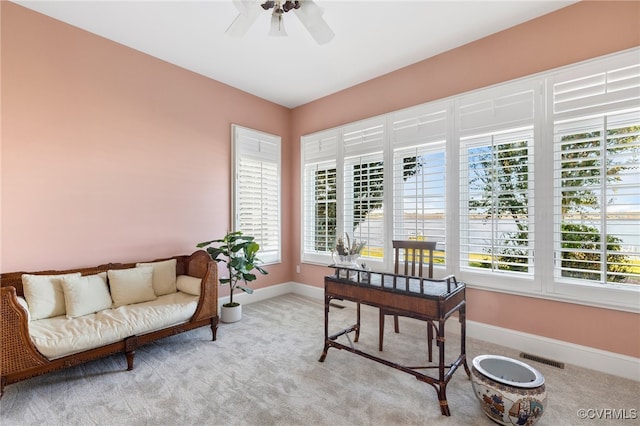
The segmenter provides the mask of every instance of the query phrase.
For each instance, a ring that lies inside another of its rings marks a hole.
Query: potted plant
[[[262,262],[256,257],[260,247],[253,236],[244,235],[240,230],[226,233],[225,238],[198,243],[197,248],[205,248],[214,261],[226,263],[226,267],[228,271],[228,278],[219,278],[220,285],[230,284],[230,298],[228,303],[223,304],[221,312],[221,322],[234,322],[240,320],[242,315],[241,305],[233,300],[234,290],[239,289],[248,294],[253,293],[253,289],[247,286],[248,282],[254,281],[258,277],[253,273],[254,269],[265,276],[268,272],[258,265]]]

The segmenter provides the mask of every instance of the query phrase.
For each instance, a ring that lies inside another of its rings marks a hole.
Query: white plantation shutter
[[[281,195],[280,187],[281,153],[281,137],[233,125],[233,164],[234,168],[233,191],[233,207],[234,229],[255,237],[260,246],[259,258],[265,263],[273,263],[281,261],[281,231],[280,227]]]
[[[492,271],[509,271],[533,275],[534,221],[533,209],[534,205],[533,189],[533,129],[522,129],[503,133],[479,136],[461,141],[461,196],[463,200],[460,207],[461,238],[460,251],[461,267],[486,268]]]
[[[373,260],[382,261],[384,257],[384,210],[383,206],[384,198],[384,169],[382,152],[348,158],[344,162],[344,201],[343,205],[344,217],[343,229],[348,235],[352,242],[354,238],[359,242],[367,242],[360,256]]]
[[[420,145],[425,143],[441,141],[447,138],[450,109],[450,102],[442,102],[424,106],[416,107],[400,111],[393,114],[391,118],[390,138],[393,148],[397,148]]]
[[[538,88],[531,82],[506,84],[496,88],[489,89],[463,97],[458,101],[457,116],[459,133],[462,138],[474,135],[499,132],[505,129],[518,128],[531,125],[534,118],[534,100]]]
[[[302,137],[302,150],[303,162],[306,164],[310,164],[315,162],[330,161],[335,161],[336,157],[339,138],[339,132],[334,130],[335,131],[327,131]]]
[[[385,139],[385,120],[380,118],[376,118],[359,122],[345,126],[342,135],[342,139],[344,156],[348,157],[382,151],[384,147]]]
[[[640,67],[638,53],[634,51],[607,61],[596,61],[555,75],[550,79],[554,140],[554,236],[555,280],[563,282],[590,281],[594,283],[640,283],[640,274],[633,272],[640,260],[640,129]]]
[[[347,233],[352,241],[354,237],[359,242],[367,242],[360,255],[368,261],[379,262],[384,260],[385,227],[384,212],[384,162],[383,151],[386,141],[386,120],[382,118],[373,118],[348,125],[343,128],[342,139],[344,159],[343,178],[343,184],[342,225],[340,234]]]
[[[478,270],[505,271],[533,277],[534,255],[534,120],[540,85],[534,80],[503,85],[478,92],[459,99],[457,111],[460,140],[460,267]]]
[[[338,131],[328,131],[312,135],[304,136],[302,140],[303,182],[302,218],[303,222],[302,239],[303,252],[302,257],[304,261],[327,263],[336,237],[337,221],[337,168],[336,163],[339,135]]]
[[[399,240],[437,241],[435,257],[438,264],[444,264],[444,259],[446,222],[445,209],[446,205],[445,188],[446,171],[445,142],[433,143],[426,146],[394,150],[394,174],[393,178],[394,204],[393,239]]]
[[[393,240],[425,240],[437,242],[435,257],[435,262],[440,265],[445,264],[446,218],[446,155],[447,127],[449,111],[449,102],[403,110],[392,115],[390,136],[393,152]]]
[[[553,117],[555,121],[588,116],[593,114],[600,115],[604,113],[637,108],[640,103],[640,72],[639,55],[637,51],[632,51],[625,54],[618,55],[605,61],[597,61],[574,67],[566,71],[554,74],[548,80],[552,90],[551,94]]]

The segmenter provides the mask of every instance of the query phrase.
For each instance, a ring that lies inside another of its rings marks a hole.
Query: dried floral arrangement
[[[345,243],[345,239],[341,237],[338,238],[335,248],[336,253],[341,256],[354,255],[359,254],[366,244],[365,241],[358,242],[355,238],[351,241],[348,233],[345,233],[346,239],[346,245]]]

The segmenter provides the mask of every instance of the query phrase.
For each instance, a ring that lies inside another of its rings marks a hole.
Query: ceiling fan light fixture
[[[268,10],[274,7],[275,5],[275,1],[273,0],[268,0],[261,4],[261,6],[264,10]]]
[[[261,3],[254,0],[232,0],[238,9],[239,14],[227,29],[226,34],[235,37],[240,37],[246,34],[248,30],[254,23],[262,13],[260,9],[267,10],[271,10],[271,23],[270,30],[268,34],[272,36],[286,36],[287,34],[284,28],[283,15],[289,11],[294,10],[295,14],[313,38],[319,44],[323,44],[327,43],[333,39],[334,33],[322,17],[324,11],[312,0],[266,0]]]
[[[271,24],[269,34],[269,36],[287,36],[287,34],[284,26],[284,22],[282,18],[282,13],[276,13],[274,12],[271,17]]]
[[[282,5],[284,12],[287,12],[293,9],[299,9],[300,7],[300,1],[296,0],[297,1],[286,0]]]

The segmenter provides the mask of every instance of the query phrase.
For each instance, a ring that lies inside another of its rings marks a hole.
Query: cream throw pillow
[[[177,289],[185,293],[196,296],[199,296],[201,292],[201,285],[202,279],[186,275],[181,275],[177,277]]]
[[[111,296],[116,307],[153,300],[157,298],[152,286],[153,278],[153,266],[145,266],[118,270],[108,270],[109,285],[111,290]]]
[[[63,315],[66,313],[64,295],[61,285],[61,278],[76,276],[78,277],[82,274],[76,273],[53,275],[44,275],[22,274],[23,292],[29,307],[31,319],[35,320]]]
[[[177,259],[170,259],[165,261],[146,263],[138,263],[136,267],[145,266],[153,266],[153,288],[156,296],[164,295],[176,292],[176,271]]]
[[[106,280],[107,275],[105,271],[99,274],[79,277],[69,277],[61,280],[61,284],[64,294],[66,309],[66,315],[68,319],[98,312],[106,309],[111,308],[112,302]]]

